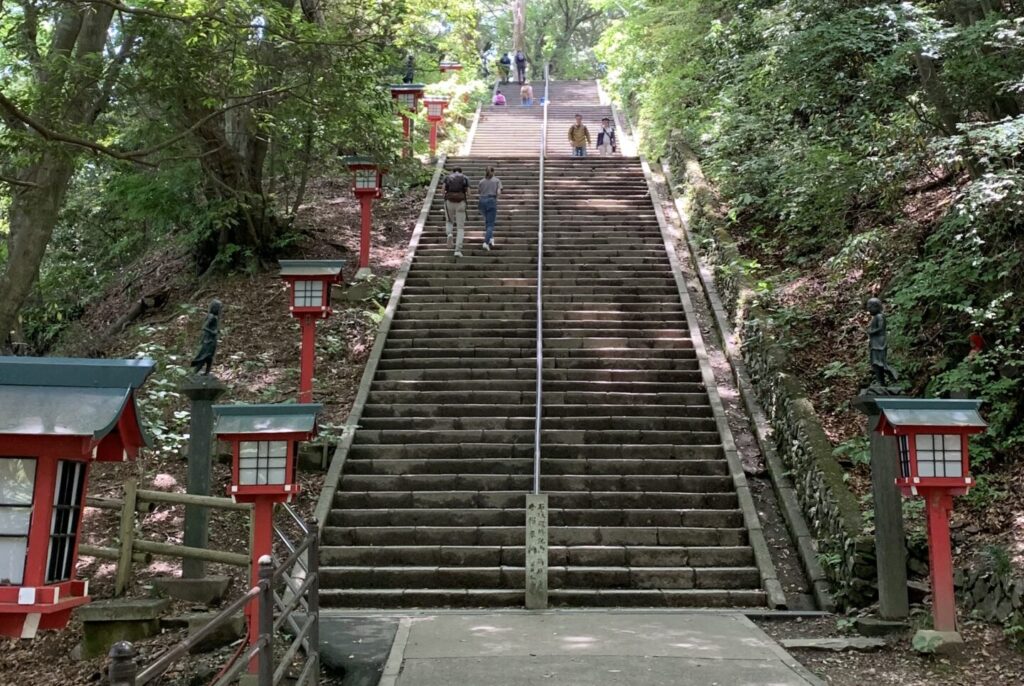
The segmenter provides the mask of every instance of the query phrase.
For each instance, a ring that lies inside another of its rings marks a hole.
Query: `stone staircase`
[[[766,599],[740,501],[639,159],[567,158],[561,139],[546,161],[545,207],[542,492],[549,494],[549,580],[551,605],[686,606],[764,606]],[[323,536],[321,602],[324,607],[433,607],[522,606],[524,597],[525,494],[532,488],[536,346],[537,189],[540,107],[485,110],[467,158],[447,160],[447,167],[461,166],[476,186],[486,165],[494,163],[504,186],[493,252],[481,249],[483,226],[472,195],[463,258],[455,261],[445,243],[440,192],[434,200],[335,495]],[[565,98],[568,117],[580,110],[587,122],[611,112],[599,104],[593,82],[552,83],[552,101]],[[538,139],[525,140],[535,124]]]
[[[565,544],[564,557],[551,562],[565,570],[562,580],[552,571],[550,598],[552,605],[741,606],[765,604],[760,578],[679,295],[639,159],[582,158],[548,158],[545,169],[544,340],[542,471],[547,477],[552,545]]]
[[[483,250],[483,223],[471,193],[463,258],[456,260],[446,243],[441,193],[436,193],[352,447],[348,454],[332,512],[323,533],[321,603],[327,607],[501,606],[522,604],[524,577],[524,493],[532,486],[536,363],[537,180],[539,163],[536,155],[523,159],[505,158],[495,165],[505,187],[499,209],[494,252]],[[447,168],[461,167],[475,187],[491,159],[449,158]]]

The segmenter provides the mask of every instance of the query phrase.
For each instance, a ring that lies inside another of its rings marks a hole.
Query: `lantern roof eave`
[[[906,398],[877,398],[876,403],[886,423],[895,428],[902,427],[937,427],[980,431],[988,425],[978,412],[982,401],[971,399],[928,399]]]
[[[345,260],[279,260],[280,277],[317,276],[335,277],[339,276],[346,262]]]
[[[249,404],[217,405],[213,407],[215,418],[214,434],[218,436],[245,434],[290,434],[294,433],[311,434],[315,432],[317,418],[323,408],[322,404],[310,403],[280,403],[276,404]]]

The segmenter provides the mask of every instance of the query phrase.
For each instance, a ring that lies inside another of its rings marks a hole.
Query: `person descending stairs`
[[[697,332],[691,332],[681,284],[668,255],[640,160],[633,156],[571,158],[565,133],[577,112],[597,130],[612,108],[600,104],[595,82],[551,82],[544,192],[543,343],[541,491],[549,496],[549,602],[556,606],[763,606],[770,600],[765,588],[775,577],[727,428]],[[441,193],[436,193],[361,418],[344,466],[323,536],[321,602],[324,607],[521,607],[524,599],[525,494],[532,489],[536,359],[539,148],[543,108],[485,108],[467,157],[447,159],[446,169],[461,167],[475,189],[487,166],[494,165],[504,187],[498,211],[498,242],[493,252],[482,249],[483,223],[471,193],[463,258],[455,258],[446,246]]]

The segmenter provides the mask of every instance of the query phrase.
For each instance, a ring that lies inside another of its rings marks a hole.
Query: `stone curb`
[[[354,403],[343,428],[343,435],[329,465],[315,512],[315,516],[322,533],[332,507],[342,470],[350,448],[378,366],[414,257],[432,205],[434,196],[447,158],[446,154],[441,154],[437,161],[434,173],[410,241],[409,248],[394,283],[388,305],[379,326],[374,346],[366,363]]]
[[[785,594],[774,567],[760,521],[742,466],[718,391],[717,383],[711,370],[694,308],[682,274],[671,230],[666,220],[647,160],[641,155],[640,160],[682,305],[684,309],[689,330],[717,426],[745,522],[769,606],[773,608],[786,608]]]
[[[682,201],[675,193],[669,165],[661,164],[667,187],[683,226],[683,231],[692,266],[697,274],[715,320],[717,332],[760,448],[767,464],[770,478],[792,539],[796,544],[803,569],[811,584],[818,607],[829,612],[834,611],[835,605],[827,577],[817,558],[815,540],[806,523],[791,480],[772,440],[772,432],[762,407],[758,401],[737,344],[726,309],[719,295],[711,271],[700,257],[699,249],[685,223],[686,212]]]

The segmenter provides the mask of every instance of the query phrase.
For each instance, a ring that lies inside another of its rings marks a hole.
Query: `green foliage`
[[[833,451],[833,456],[839,459],[847,459],[856,465],[870,465],[870,452],[868,440],[866,436],[857,436],[838,445]]]
[[[981,469],[1024,450],[1024,279],[1024,151],[1024,21],[1017,6],[906,3],[882,4],[782,0],[742,3],[732,0],[670,0],[654,3],[637,0],[606,0],[606,9],[618,8],[596,51],[609,66],[607,82],[642,134],[642,148],[651,156],[669,158],[675,168],[695,153],[747,255],[764,263],[768,289],[788,269],[825,274],[836,287],[854,283],[866,293],[884,296],[889,308],[891,354],[914,392],[930,395],[965,391],[984,400],[990,430],[972,440],[972,451]],[[789,305],[774,310],[772,325],[791,349],[816,339],[809,311]],[[983,352],[968,358],[967,336],[978,331],[987,341]],[[828,380],[844,376],[847,370],[835,363],[820,372]]]
[[[476,0],[453,0],[441,6],[426,0],[388,0],[372,3],[308,3],[229,0],[212,4],[190,0],[132,0],[117,4],[102,53],[78,59],[51,52],[54,29],[66,12],[100,13],[86,3],[0,3],[0,93],[14,105],[0,111],[0,240],[12,229],[12,200],[39,177],[33,167],[50,156],[75,162],[71,180],[44,188],[60,209],[36,243],[49,243],[34,291],[21,306],[21,333],[32,352],[48,351],[90,302],[148,268],[140,260],[190,256],[183,261],[196,276],[210,269],[263,269],[301,240],[293,221],[312,176],[348,176],[338,154],[366,154],[390,165],[389,192],[396,195],[425,182],[422,164],[399,157],[399,130],[385,84],[401,80],[406,54],[415,57],[417,80],[428,84],[431,92],[452,97],[452,120],[465,119],[485,89],[477,77],[480,59],[475,48],[481,18]],[[442,58],[462,62],[464,70],[444,76],[435,66]],[[0,278],[8,269],[7,240],[0,241]],[[57,72],[81,90],[49,85]],[[69,120],[65,113],[91,110],[96,116]],[[453,120],[448,133],[457,135],[465,127]],[[58,139],[58,135],[82,142],[72,146]],[[25,178],[27,186],[14,185],[8,180]],[[56,134],[35,130],[37,121]],[[418,146],[426,150],[425,136],[418,134]]]
[[[915,633],[912,640],[912,647],[916,652],[926,654],[934,654],[938,648],[942,645],[943,641],[940,635]]]

